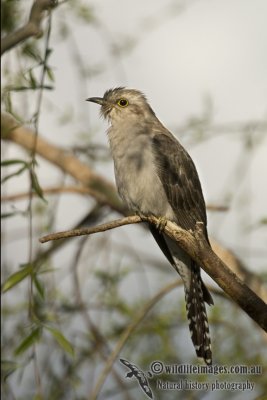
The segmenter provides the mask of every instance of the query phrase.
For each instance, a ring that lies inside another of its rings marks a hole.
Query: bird
[[[114,165],[115,179],[118,193],[129,209],[141,216],[147,216],[152,215],[164,221],[170,220],[186,230],[194,230],[197,222],[202,222],[205,238],[208,241],[206,208],[201,185],[195,165],[191,157],[179,141],[160,121],[151,107],[146,97],[141,91],[124,87],[116,87],[105,92],[103,97],[91,97],[85,100],[101,105],[100,113],[109,123],[107,134]],[[182,279],[184,286],[187,317],[192,341],[198,358],[202,359],[208,365],[212,365],[212,354],[208,320],[205,304],[213,305],[213,300],[201,277],[201,268],[176,242],[168,237],[160,227],[149,224],[149,228],[157,243],[166,258]]]
[[[126,366],[126,367],[131,371],[126,374],[126,378],[130,378],[135,377],[137,380],[141,388],[144,392],[149,398],[153,399],[153,393],[149,385],[148,379],[153,377],[152,376],[151,372],[147,372],[146,374],[136,365],[132,363],[131,363],[127,360],[120,358],[120,362]]]

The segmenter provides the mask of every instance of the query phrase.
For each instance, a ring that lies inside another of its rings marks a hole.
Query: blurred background
[[[115,193],[113,167],[106,134],[107,124],[99,116],[99,107],[84,100],[91,96],[102,96],[108,88],[125,86],[143,91],[160,120],[170,129],[192,156],[199,173],[208,210],[208,229],[214,248],[229,267],[266,301],[267,217],[266,213],[267,195],[267,51],[266,1],[152,0],[141,2],[106,0],[62,0],[53,8],[40,13],[42,33],[36,36],[29,33],[21,43],[17,30],[22,27],[26,32],[33,2],[2,0],[1,5],[2,38],[15,38],[10,48],[2,46],[2,134],[2,391],[4,399],[91,399],[134,399],[144,397],[136,379],[125,379],[126,369],[118,360],[123,357],[147,372],[154,359],[169,364],[197,364],[187,325],[183,289],[179,280],[144,226],[129,226],[99,234],[40,245],[38,238],[48,233],[84,226],[92,226],[121,217],[125,211]],[[267,367],[266,335],[243,311],[224,295],[214,282],[203,271],[203,276],[213,294],[215,305],[208,309],[215,364]],[[254,382],[254,392],[223,390],[213,392],[197,390],[163,391],[157,388],[156,376],[148,381],[157,399],[225,399],[261,399],[267,391],[264,373],[253,375],[180,375],[160,376],[167,381],[191,380],[195,382]],[[20,126],[19,132],[14,134],[14,126]]]

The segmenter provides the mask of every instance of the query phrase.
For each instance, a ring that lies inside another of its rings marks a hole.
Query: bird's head
[[[99,97],[92,97],[87,99],[87,100],[101,105],[101,113],[103,117],[108,119],[112,122],[121,122],[127,120],[133,121],[134,120],[140,120],[140,118],[145,119],[155,115],[153,111],[148,103],[144,94],[137,90],[133,89],[129,89],[122,87],[118,87],[118,88],[107,90],[104,95],[103,98]]]

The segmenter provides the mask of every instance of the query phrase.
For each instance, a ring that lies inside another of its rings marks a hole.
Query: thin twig
[[[29,212],[28,218],[29,224],[29,253],[28,262],[31,266],[33,257],[33,211],[32,206],[33,196],[32,192],[33,182],[35,180],[36,152],[39,130],[39,120],[43,96],[43,88],[45,79],[47,64],[50,35],[51,31],[52,19],[51,12],[49,12],[48,27],[45,42],[44,61],[43,59],[42,71],[40,81],[40,88],[38,94],[36,109],[34,116],[34,126],[35,130],[34,143],[30,153],[30,166],[29,173],[30,177],[29,198],[28,210]],[[40,24],[42,17],[43,7],[47,1],[43,0],[39,1],[36,0],[32,7],[30,18],[30,24],[33,19],[36,23],[38,19]],[[34,365],[36,383],[38,390],[38,394],[42,397],[43,393],[42,380],[37,358],[36,345],[33,348],[35,364]],[[31,321],[34,317],[35,302],[33,294],[33,278],[31,275],[29,283],[29,317]]]
[[[67,193],[86,194],[91,196],[95,198],[101,203],[105,201],[105,198],[95,191],[87,187],[81,186],[68,185],[64,186],[51,187],[43,188],[42,186],[42,191],[44,195],[56,194],[63,193]],[[29,192],[27,191],[28,192],[23,192],[7,195],[1,197],[1,202],[16,201],[22,200],[29,197]],[[36,192],[32,192],[33,196],[39,196]]]
[[[80,228],[72,230],[64,231],[50,234],[43,237],[38,240],[42,243],[47,243],[45,242],[56,240],[85,235],[89,235],[113,229],[121,226],[130,224],[139,223],[143,221],[139,216],[135,215],[116,220],[93,227],[89,228]]]
[[[229,207],[224,205],[208,204],[207,203],[206,208],[208,211],[223,212],[230,210],[229,209]]]

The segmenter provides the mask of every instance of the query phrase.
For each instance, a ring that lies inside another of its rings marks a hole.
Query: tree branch
[[[40,243],[44,243],[55,240],[64,239],[72,237],[87,235],[98,233],[113,229],[125,225],[139,223],[143,221],[139,216],[135,215],[116,220],[93,227],[87,228],[79,228],[71,230],[54,233],[45,236],[39,239]]]
[[[35,0],[32,5],[30,13],[29,20],[26,25],[16,31],[11,33],[4,37],[1,41],[1,55],[25,40],[32,36],[40,37],[42,35],[41,24],[44,15],[44,11],[48,10],[56,6],[58,0]]]
[[[63,193],[78,194],[86,195],[84,194],[86,194],[96,198],[99,203],[105,203],[105,197],[100,195],[98,192],[94,191],[87,187],[81,186],[69,185],[64,186],[50,187],[42,188],[43,195],[51,195]],[[26,199],[29,197],[29,191],[25,192],[23,192],[7,195],[1,196],[1,202],[16,201]],[[31,195],[34,196],[38,197],[38,193],[32,191]]]
[[[264,301],[260,298],[226,266],[214,252],[207,242],[204,235],[202,223],[197,223],[195,231],[191,232],[184,230],[171,221],[167,221],[163,229],[165,234],[177,242],[182,249],[188,253],[229,296],[263,329],[267,332],[267,306]],[[40,238],[40,242],[44,243],[51,240],[56,240],[75,236],[88,235],[101,232],[125,225],[139,223],[144,221],[158,226],[160,220],[154,216],[142,217],[135,215],[110,222],[91,228],[84,228],[52,234]]]
[[[252,272],[246,268],[242,262],[238,257],[233,251],[226,248],[220,244],[212,238],[210,239],[211,245],[213,250],[216,254],[235,274],[266,302],[267,302],[267,288],[265,283],[261,277],[255,273]]]

